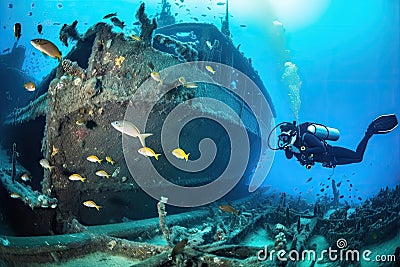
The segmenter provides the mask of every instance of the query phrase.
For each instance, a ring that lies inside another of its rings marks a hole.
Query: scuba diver
[[[278,135],[278,148],[269,147],[274,150],[284,150],[287,159],[291,159],[294,155],[300,163],[302,165],[309,169],[317,162],[322,163],[322,167],[333,168],[337,165],[342,165],[361,162],[369,139],[375,134],[385,134],[390,132],[398,126],[397,117],[393,114],[378,116],[369,126],[364,136],[358,145],[356,151],[351,150],[343,147],[330,145],[325,141],[337,141],[340,135],[339,130],[319,124],[306,122],[296,126],[296,122],[291,123],[287,122],[280,123],[272,130],[268,139],[268,144],[272,132],[279,127],[282,133]]]

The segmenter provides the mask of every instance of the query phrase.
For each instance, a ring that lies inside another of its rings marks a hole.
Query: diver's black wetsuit
[[[398,121],[395,114],[380,115],[369,125],[365,135],[360,142],[355,151],[342,147],[329,145],[326,141],[321,139],[312,133],[308,131],[308,127],[313,123],[306,122],[296,126],[296,122],[292,123],[280,123],[281,134],[279,135],[278,148],[285,150],[285,154],[288,159],[291,159],[294,155],[302,165],[304,165],[309,169],[316,162],[321,162],[323,167],[333,168],[337,165],[342,165],[361,162],[369,139],[375,134],[385,134],[390,132],[398,126]],[[340,136],[333,131],[331,136],[328,128],[325,127],[325,131],[320,129],[319,133],[331,138],[330,140],[336,140]]]
[[[361,141],[357,147],[356,151],[351,150],[343,147],[337,146],[332,146],[323,142],[317,137],[313,134],[307,132],[302,134],[302,145],[300,138],[293,145],[300,150],[301,146],[305,145],[306,149],[303,152],[307,158],[313,155],[312,160],[315,162],[325,163],[331,161],[336,165],[341,165],[361,162],[367,145],[368,141],[372,135],[366,134]],[[295,155],[300,161],[301,154],[294,153],[286,148],[285,154],[288,159],[290,159]]]
[[[304,133],[303,138],[303,145],[305,145],[306,149],[303,153],[308,157],[312,155],[315,162],[320,162],[324,163],[330,160],[334,160],[335,165],[341,165],[360,162],[362,161],[364,154],[368,141],[371,137],[371,135],[365,135],[364,137],[358,145],[356,151],[351,150],[343,147],[337,146],[332,146],[324,143],[317,137],[313,134],[309,133]],[[299,159],[300,155],[289,150],[286,150],[285,154],[288,159],[292,158],[293,154]],[[300,151],[301,144],[299,139],[294,144]]]

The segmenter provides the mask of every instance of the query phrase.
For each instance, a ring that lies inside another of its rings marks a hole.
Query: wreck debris
[[[3,185],[10,195],[13,194],[19,198],[23,203],[33,209],[36,208],[57,208],[57,199],[49,197],[45,195],[41,194],[37,191],[33,191],[33,189],[28,185],[23,184],[17,181],[12,181],[12,175],[14,172],[14,176],[22,176],[23,174],[28,172],[25,168],[18,164],[19,163],[15,160],[10,168],[0,168],[0,180],[3,184]],[[1,158],[8,158],[1,149],[0,153],[2,153]],[[12,153],[14,154],[18,152]]]
[[[231,33],[229,27],[229,13],[228,4],[228,0],[226,0],[226,11],[225,18],[222,22],[221,31],[225,36],[229,38],[231,37]]]
[[[332,183],[333,197],[333,207],[337,208],[339,205],[339,196],[340,194],[338,189],[336,185],[336,183],[334,179],[332,179]]]
[[[61,29],[59,33],[59,37],[61,42],[67,47],[68,47],[68,38],[74,41],[77,41],[81,39],[80,35],[79,34],[76,29],[76,27],[78,22],[76,19],[72,24],[68,25],[69,24],[64,24]]]
[[[13,184],[15,182],[16,170],[16,159],[18,156],[18,152],[16,150],[16,143],[13,143],[12,156],[12,166],[11,179]]]
[[[161,199],[158,203],[157,205],[157,209],[159,217],[160,227],[162,231],[163,235],[169,246],[173,247],[171,240],[170,241],[169,231],[166,225],[166,221],[165,220],[167,212],[165,210],[165,204],[166,204],[168,200],[169,199],[165,197],[161,197]]]
[[[79,66],[77,62],[72,62],[72,61],[68,59],[64,59],[61,64],[62,68],[66,74],[79,78],[83,80],[86,78],[86,71],[80,67]]]
[[[145,3],[142,3],[139,8],[136,14],[136,18],[140,21],[141,25],[141,31],[140,36],[142,39],[144,44],[148,46],[152,45],[151,44],[153,32],[157,27],[157,23],[155,17],[151,22],[150,20],[145,13]]]
[[[176,54],[178,55],[178,59],[185,62],[195,61],[198,60],[198,52],[195,47],[196,46],[194,43],[190,42],[184,43],[166,35],[158,34],[154,36],[154,41],[166,46],[166,47],[170,47],[174,49]]]
[[[40,116],[42,116],[46,115],[48,110],[48,106],[47,93],[46,93],[24,107],[16,109],[9,115],[8,115],[4,121],[5,126],[6,125],[15,125],[24,123],[34,119]]]

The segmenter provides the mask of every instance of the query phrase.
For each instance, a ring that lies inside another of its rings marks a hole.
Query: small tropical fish
[[[57,58],[59,62],[60,60],[61,62],[61,53],[57,47],[51,42],[47,40],[43,39],[33,39],[32,41],[31,39],[31,44],[37,49],[43,53],[53,58]]]
[[[49,170],[50,171],[56,166],[51,166],[48,160],[46,159],[41,159],[39,162],[42,167]]]
[[[21,180],[25,182],[29,182],[31,179],[29,175],[29,174],[26,173],[21,176]]]
[[[103,19],[107,19],[112,17],[117,16],[117,12],[113,13],[111,13],[104,16]]]
[[[206,68],[206,70],[213,74],[215,74],[215,70],[210,66],[208,65],[204,68]]]
[[[110,178],[110,176],[107,172],[103,170],[100,170],[95,173],[97,176],[103,177]]]
[[[69,176],[69,180],[74,181],[79,181],[79,180],[83,182],[87,179],[85,177],[84,179],[81,175],[77,174],[73,174]]]
[[[226,4],[223,2],[219,2],[218,1],[217,5],[221,6]]]
[[[21,36],[21,24],[19,23],[15,23],[14,26],[14,37],[18,39],[16,40],[19,40]]]
[[[173,150],[172,153],[176,158],[181,159],[186,159],[184,160],[188,161],[188,155],[189,157],[190,153],[185,154],[184,150],[180,149],[181,148],[177,148]]]
[[[325,189],[323,188],[319,190],[322,192],[324,192]]]
[[[113,166],[115,164],[115,160],[114,162],[110,156],[108,156],[105,158],[107,162],[111,163]]]
[[[229,213],[234,213],[237,217],[239,213],[239,210],[237,210],[230,205],[220,205],[219,208],[223,211]]]
[[[51,157],[54,157],[58,152],[59,151],[58,148],[56,148],[53,144],[52,149]]]
[[[116,17],[112,17],[111,20],[112,23],[116,26],[122,29],[123,31],[123,29],[126,25],[125,26],[124,22],[122,22]]]
[[[186,82],[185,78],[181,76],[181,77],[178,78],[178,81],[183,85],[187,84],[186,83]]]
[[[156,160],[158,160],[158,157],[162,154],[156,154],[152,149],[147,147],[143,147],[138,150],[139,154],[143,155],[147,157],[155,157]]]
[[[136,35],[131,35],[131,38],[135,40],[135,41],[139,41],[139,42],[143,40],[138,36]]]
[[[206,43],[207,47],[211,50],[213,47],[213,46],[210,41],[206,41]]]
[[[342,182],[340,182],[335,186],[340,187]]]
[[[195,83],[191,82],[192,83],[188,83],[184,84],[185,87],[189,89],[193,89],[198,87],[199,86]]]
[[[283,25],[280,21],[276,20],[275,19],[272,23],[274,26],[279,27],[283,27]]]
[[[183,251],[188,241],[188,239],[184,239],[182,240],[178,243],[176,244],[172,250],[170,257],[170,258],[174,259],[175,256],[181,254]]]
[[[42,34],[43,27],[40,23],[37,27],[37,30],[39,34]]]
[[[141,134],[139,130],[133,123],[126,121],[115,121],[110,124],[114,127],[114,128],[122,133],[139,139],[143,147],[145,146],[145,138],[146,138],[152,135],[153,134],[145,134],[147,133]]]
[[[363,199],[361,197],[357,197],[359,198],[357,199],[361,201]]]
[[[307,179],[306,183],[310,182],[312,179],[312,177],[311,177]]]
[[[95,163],[96,162],[100,164],[102,161],[103,160],[100,160],[97,156],[93,155],[91,155],[86,158],[86,159],[91,162]]]
[[[120,56],[119,57],[115,59],[115,65],[119,67],[121,67],[122,64],[125,59],[125,57],[121,56]]]
[[[19,199],[17,198],[21,199],[23,197],[19,194],[14,192],[10,194],[10,197],[12,198]]]
[[[152,73],[151,71],[151,77],[156,81],[160,83],[161,86],[163,84],[160,74],[157,72],[153,71]]]
[[[28,83],[24,83],[24,88],[28,91],[32,92],[35,91],[36,88],[34,83],[32,82],[26,82]]]
[[[88,201],[83,202],[83,205],[87,207],[94,208],[95,208],[99,211],[102,206],[97,205],[94,201],[90,200],[86,200]]]
[[[76,125],[82,126],[86,124],[86,121],[82,118],[81,117],[80,119],[76,120],[76,123],[75,121]]]
[[[240,27],[245,28],[247,26],[245,24],[241,24]]]
[[[344,198],[344,195],[340,195],[339,199],[340,198]]]

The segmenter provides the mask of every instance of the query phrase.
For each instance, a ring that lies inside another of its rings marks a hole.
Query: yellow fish
[[[172,153],[176,158],[181,159],[186,159],[184,160],[188,161],[188,156],[189,158],[190,153],[185,154],[184,150],[180,149],[181,148],[177,148],[173,150]]]
[[[10,197],[13,198],[18,199],[16,198],[21,198],[23,197],[19,194],[14,192],[10,194]]]
[[[83,205],[87,207],[94,208],[95,208],[99,211],[102,206],[97,205],[94,201],[90,200],[86,200],[88,201],[83,202]]]
[[[111,157],[108,156],[105,158],[107,162],[111,163],[113,166],[115,164],[115,160],[114,162]]]
[[[237,217],[239,213],[239,210],[237,210],[230,205],[220,205],[219,208],[223,211],[229,213],[234,213]]]
[[[198,87],[198,85],[196,83],[192,82],[190,83],[188,83],[184,84],[185,87],[189,89],[193,89]]]
[[[58,150],[53,144],[52,149],[51,157],[53,157],[57,154],[59,150]]]
[[[100,170],[95,173],[97,176],[109,178],[110,176],[107,172],[103,170]]]
[[[84,179],[81,175],[77,174],[73,174],[69,176],[69,180],[73,181],[77,181],[79,180],[83,182],[87,179],[85,177]]]
[[[87,157],[87,160],[94,163],[95,162],[99,163],[99,164],[103,161],[101,160],[96,156],[94,155],[91,155]]]
[[[178,80],[182,85],[185,85],[186,83],[186,81],[184,77],[179,77]]]
[[[27,182],[31,180],[30,176],[28,176],[30,175],[26,173],[22,175],[21,178],[22,181]]]
[[[152,149],[147,147],[143,147],[138,150],[138,153],[147,157],[155,157],[156,160],[158,160],[158,157],[162,154],[156,154]]]
[[[161,86],[163,84],[160,74],[157,72],[153,71],[152,73],[151,71],[151,77],[156,81],[160,83]]]
[[[142,41],[142,39],[138,36],[134,35],[130,35],[132,36],[130,37],[136,41]]]
[[[51,42],[49,40],[41,39],[33,39],[32,41],[31,39],[31,44],[37,49],[43,53],[53,58],[57,58],[59,62],[61,61],[62,57],[61,58],[61,53],[57,47]]]
[[[115,65],[119,67],[121,67],[121,66],[125,59],[125,57],[121,56],[115,59]]]
[[[26,82],[28,83],[24,83],[24,88],[28,91],[32,92],[35,91],[36,88],[34,83],[32,82]]]
[[[204,68],[206,68],[206,70],[213,74],[215,74],[215,70],[210,66],[208,65]]]
[[[48,160],[46,159],[41,159],[39,162],[42,167],[49,170],[49,171],[53,171],[51,170],[56,166],[51,166]]]
[[[81,117],[80,119],[76,120],[76,123],[75,121],[76,125],[82,126],[86,124],[86,121],[82,118]]]

